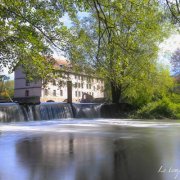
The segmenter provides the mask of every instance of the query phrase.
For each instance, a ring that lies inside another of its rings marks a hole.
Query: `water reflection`
[[[32,124],[36,127],[36,131],[28,129],[28,131],[22,126],[23,131],[20,131],[18,126],[13,126],[19,132],[10,131],[11,127],[6,131],[2,127],[2,133],[0,137],[0,180],[73,180],[157,180],[167,180],[174,179],[175,174],[167,172],[162,173],[158,173],[159,168],[163,165],[164,168],[168,169],[171,167],[180,169],[180,154],[179,150],[180,144],[180,140],[179,127],[164,127],[160,126],[146,127],[134,127],[126,125],[126,126],[110,124],[103,124],[93,121],[83,122],[83,126],[77,122],[70,126],[69,123],[65,124],[53,124],[45,126],[41,125],[35,126],[36,123]],[[50,131],[41,131],[46,128]],[[180,175],[175,179],[180,179]],[[137,126],[136,122],[132,122]],[[69,132],[65,130],[69,128]]]
[[[77,179],[81,180],[92,179],[112,179],[112,167],[113,169],[112,162],[113,160],[111,154],[112,149],[108,147],[105,139],[101,138],[85,136],[74,136],[73,134],[69,134],[65,136],[51,135],[49,134],[38,137],[25,139],[20,140],[16,145],[16,151],[21,165],[29,169],[30,175],[29,179],[36,179],[37,175],[40,179],[44,179],[44,177],[48,177],[48,179]],[[110,157],[106,156],[110,154]]]
[[[157,169],[159,168],[160,162],[159,158],[157,156],[156,148],[152,142],[148,140],[140,139],[138,141],[133,139],[119,139],[115,141],[114,142],[115,147],[114,152],[114,179],[136,180],[140,179],[151,180],[155,179],[160,180],[162,179],[160,173],[157,173]]]
[[[122,139],[120,138],[114,139],[107,137],[101,137],[85,135],[74,135],[70,133],[65,135],[54,135],[48,134],[36,137],[22,139],[16,143],[16,151],[22,166],[29,170],[29,179],[66,179],[71,180],[75,179],[80,180],[115,180],[120,179],[124,180],[157,179],[161,180],[161,175],[156,172],[160,164],[160,163],[156,155],[156,150],[151,142],[137,143],[138,141],[131,139]]]

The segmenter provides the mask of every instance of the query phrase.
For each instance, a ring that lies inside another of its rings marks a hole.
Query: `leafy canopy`
[[[153,84],[159,84],[153,78],[160,75],[159,74],[165,70],[159,71],[156,61],[158,49],[158,45],[168,33],[169,27],[167,23],[163,21],[163,13],[159,7],[159,4],[153,0],[149,1],[145,0],[137,1],[133,0],[129,1],[123,0],[119,2],[118,0],[111,1],[105,0],[94,0],[88,2],[89,8],[89,16],[80,21],[74,21],[74,25],[71,29],[71,36],[68,35],[69,39],[69,44],[67,51],[69,58],[82,65],[89,65],[96,70],[96,72],[110,83],[113,102],[118,102],[131,97],[140,96],[142,89],[146,89],[146,96],[154,94],[157,89],[153,88]],[[141,90],[137,87],[141,84]]]
[[[1,0],[0,7],[0,64],[0,68],[3,68],[3,66],[8,66],[12,72],[16,66],[21,65],[25,66],[27,71],[33,67],[39,68],[39,70],[33,72],[35,73],[38,71],[37,75],[43,76],[49,72],[48,68],[51,64],[47,61],[46,63],[46,56],[51,56],[53,52],[52,49],[57,46],[57,43],[60,44],[62,43],[60,35],[57,33],[63,25],[60,20],[64,13],[63,6],[60,1],[52,0],[53,1],[45,0]],[[40,73],[41,68],[43,72],[48,71],[45,73]]]

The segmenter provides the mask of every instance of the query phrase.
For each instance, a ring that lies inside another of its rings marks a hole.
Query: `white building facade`
[[[39,98],[40,103],[41,102],[53,101],[56,102],[66,102],[68,97],[67,96],[68,93],[67,84],[68,81],[72,82],[72,101],[75,102],[82,102],[87,100],[90,99],[104,98],[104,83],[103,79],[96,77],[90,76],[86,74],[75,73],[73,72],[64,71],[61,77],[58,77],[50,82],[48,82],[44,87],[42,81],[38,81],[30,82],[26,80],[26,76],[19,67],[15,72],[15,83],[14,98],[32,98],[30,97]],[[58,65],[62,68],[65,63],[64,61],[58,61]]]

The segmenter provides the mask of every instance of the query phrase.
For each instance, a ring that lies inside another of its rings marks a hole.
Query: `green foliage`
[[[171,78],[168,70],[162,68],[157,70],[157,68],[154,68],[150,70],[149,74],[144,74],[145,78],[141,78],[141,76],[140,76],[136,79],[138,80],[132,81],[131,88],[128,88],[126,92],[125,93],[126,101],[127,101],[137,107],[140,107],[152,101],[156,101],[165,97],[169,96],[174,86],[174,83],[173,78]],[[149,68],[150,69],[152,66]]]
[[[167,118],[176,119],[180,119],[180,104],[173,103],[170,99],[166,98],[164,98],[161,100],[149,103],[143,107],[137,112],[136,117],[139,118],[157,119]]]
[[[176,94],[177,93],[173,93],[170,97],[170,98],[173,103],[180,104],[180,93]]]
[[[176,85],[178,84],[174,83],[173,78],[170,79],[166,77],[166,79],[164,75],[161,78],[159,82],[159,86],[158,86],[160,89],[159,96],[158,94],[154,94],[156,95],[155,98],[152,96],[153,98],[146,98],[150,100],[145,102],[147,103],[142,104],[144,103],[141,104],[141,108],[137,111],[135,116],[133,117],[139,118],[158,119],[167,118],[176,119],[180,119],[180,94],[176,93],[176,91],[174,91],[174,87],[178,86]],[[168,85],[171,86],[171,91],[164,91],[168,88],[164,87],[163,88],[163,81],[168,81],[168,83],[164,83],[165,84],[171,83]],[[136,99],[137,101],[137,103],[139,103],[138,99]],[[154,92],[158,92],[157,90]]]
[[[162,83],[163,88],[162,93],[165,93],[171,86],[167,79],[169,79],[167,73],[158,68],[157,62],[156,62],[158,50],[158,45],[168,33],[168,24],[163,22],[163,13],[159,8],[159,4],[154,1],[148,1],[144,0],[140,1],[129,1],[123,0],[120,2],[116,0],[112,2],[107,0],[99,1],[89,1],[90,8],[89,9],[89,16],[79,22],[76,21],[71,29],[71,34],[69,42],[69,47],[67,50],[69,57],[80,64],[88,64],[96,69],[97,73],[107,81],[112,89],[112,96],[113,102],[123,101],[126,99],[133,101],[137,99],[141,105],[147,98],[147,103],[155,93],[160,94],[161,88],[159,83]],[[165,79],[165,81],[161,81],[161,79]]]
[[[178,24],[180,23],[180,1],[176,0],[177,1],[168,0],[164,1],[166,2],[166,6],[167,12],[168,10],[171,15],[171,18],[173,23]]]
[[[49,73],[49,66],[47,66],[47,63],[42,63],[43,59],[41,56],[45,57],[52,55],[52,49],[62,42],[61,38],[59,34],[59,29],[61,29],[62,25],[60,21],[60,17],[62,17],[64,13],[64,7],[62,6],[60,1],[36,0],[1,0],[0,7],[0,45],[0,69],[4,66],[8,66],[12,72],[16,66],[23,65],[26,67],[28,72],[32,68],[31,64],[38,69],[38,72],[42,69],[42,73],[37,73],[37,75],[43,75]],[[26,65],[30,63],[30,66]],[[36,71],[32,72],[35,73]]]
[[[12,71],[18,66],[22,66],[29,80],[37,78],[41,78],[47,81],[53,76],[53,68],[52,49],[57,48],[67,53],[66,54],[72,62],[74,70],[81,71],[85,70],[87,72],[93,74],[95,73],[104,78],[107,83],[106,87],[111,88],[111,92],[107,93],[112,95],[112,100],[118,102],[128,102],[135,104],[139,107],[152,101],[161,99],[166,96],[173,83],[169,76],[168,72],[159,66],[156,61],[158,50],[158,45],[169,32],[169,24],[163,19],[164,15],[158,3],[153,0],[143,0],[139,1],[131,0],[115,0],[111,1],[107,0],[92,0],[84,1],[80,0],[76,1],[72,0],[67,1],[61,0],[32,0],[2,0],[0,4],[0,26],[1,30],[0,35],[0,66],[9,66]],[[60,19],[66,11],[73,22],[73,26],[69,29],[62,24]],[[88,12],[88,17],[79,20],[77,15],[78,11],[84,11]]]
[[[9,100],[10,97],[12,99],[14,95],[14,81],[10,80],[12,81],[8,81],[2,82],[1,80],[0,85],[0,98],[3,99],[7,99],[9,102],[10,98]]]

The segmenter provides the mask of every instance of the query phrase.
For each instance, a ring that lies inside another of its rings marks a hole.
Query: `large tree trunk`
[[[118,104],[120,102],[121,96],[121,86],[117,86],[114,82],[111,82],[111,87],[112,99],[112,103],[114,103]]]

